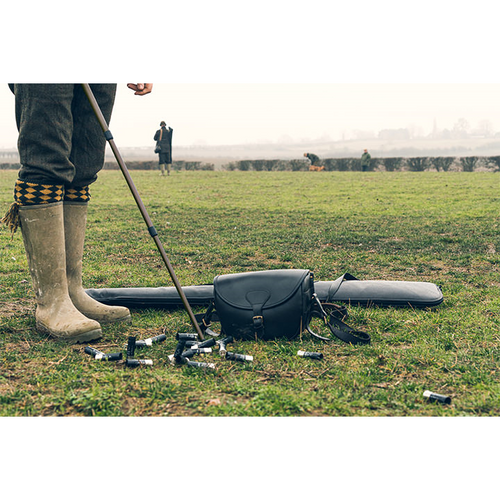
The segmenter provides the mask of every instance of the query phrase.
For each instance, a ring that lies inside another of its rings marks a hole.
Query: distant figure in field
[[[364,153],[362,154],[361,161],[362,170],[363,172],[368,171],[370,170],[371,162],[371,155],[369,154],[367,149],[364,149]]]
[[[169,176],[172,164],[172,142],[173,130],[171,127],[167,127],[165,121],[161,121],[160,125],[160,129],[156,131],[154,138],[157,143],[157,146],[155,150],[159,156],[159,166],[161,171],[160,175],[165,176],[165,166]]]
[[[311,162],[311,164],[309,168],[310,171],[321,171],[325,170],[325,167],[320,165],[320,159],[317,155],[310,153],[304,153],[304,157],[308,158]]]

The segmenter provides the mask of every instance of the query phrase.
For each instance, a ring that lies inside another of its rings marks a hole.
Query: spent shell
[[[450,404],[452,399],[448,396],[443,395],[435,393],[431,392],[433,391],[426,390],[423,394],[424,397],[428,398],[429,401],[435,401],[444,404]]]
[[[121,352],[117,353],[106,354],[106,353],[100,351],[89,346],[88,346],[84,349],[85,353],[92,355],[96,360],[114,361],[118,361],[122,359],[122,354]]]
[[[135,351],[136,341],[136,337],[134,336],[130,336],[128,337],[127,350],[127,358],[133,358]]]
[[[114,353],[98,355],[95,356],[95,359],[100,359],[108,361],[118,361],[122,359],[122,353],[120,352],[116,353]]]
[[[103,355],[104,353],[90,346],[86,346],[84,350],[84,352],[94,357],[97,355]]]
[[[229,343],[232,343],[234,340],[232,336],[229,336],[227,337],[216,341],[216,343],[220,345],[223,344],[225,345]]]
[[[220,334],[218,334],[209,328],[207,326],[205,329],[205,333],[212,336],[213,337],[215,337],[219,335]]]
[[[187,362],[187,358],[181,356],[177,358],[176,358],[174,354],[172,354],[168,356],[168,358],[169,362],[174,365],[179,364],[184,364]]]
[[[148,359],[129,359],[129,357],[126,361],[126,366],[131,367],[137,367],[141,365],[146,365],[151,366],[153,365],[153,361]]]
[[[223,357],[226,355],[227,351],[226,347],[228,343],[232,343],[233,342],[233,338],[234,337],[230,336],[223,339],[215,341],[219,346],[219,354]]]
[[[234,353],[230,352],[226,352],[225,357],[228,360],[243,361],[241,362],[248,361],[253,361],[253,356]]]
[[[181,339],[178,343],[175,350],[174,355],[175,359],[178,360],[182,357],[182,353],[183,353],[185,347],[186,341],[185,339]]]
[[[198,334],[196,333],[177,333],[176,335],[176,339],[179,340],[198,340]]]
[[[195,362],[196,361],[187,360],[187,365],[192,367],[201,368],[216,369],[215,364],[211,363]]]
[[[323,354],[321,353],[314,352],[310,352],[299,350],[297,353],[298,356],[303,357],[320,360],[323,359]]]
[[[190,348],[182,353],[182,357],[190,358],[191,357],[197,354],[207,353],[211,353],[213,349],[209,348]]]
[[[136,341],[136,347],[140,348],[150,346],[154,343],[165,341],[167,337],[166,337],[165,333],[154,337]]]
[[[208,348],[216,345],[216,342],[214,338],[211,338],[202,342],[198,345],[198,348]]]

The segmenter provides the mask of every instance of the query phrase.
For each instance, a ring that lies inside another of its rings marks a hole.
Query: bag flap
[[[277,270],[261,271],[224,275],[219,275],[214,280],[214,293],[216,298],[218,297],[231,306],[244,309],[251,308],[255,300],[261,300],[266,297],[264,308],[270,308],[284,302],[296,292],[306,278],[310,274],[310,270],[290,270]]]

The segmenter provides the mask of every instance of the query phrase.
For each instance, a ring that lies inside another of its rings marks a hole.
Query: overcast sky
[[[61,23],[61,18],[46,16],[52,1],[32,4],[31,17],[24,16],[25,4],[9,4],[11,18],[23,15],[25,37],[20,37],[16,27],[5,23],[0,80],[42,82],[119,81],[156,81],[153,93],[145,97],[133,96],[124,83],[119,84],[116,105],[110,126],[119,147],[153,146],[152,137],[162,119],[174,128],[174,145],[208,144],[215,145],[325,138],[336,140],[353,130],[377,132],[384,128],[418,127],[424,133],[431,132],[435,120],[439,129],[450,128],[462,117],[474,128],[482,120],[489,120],[496,131],[500,131],[500,67],[497,63],[497,18],[495,2],[483,0],[461,3],[448,0],[421,0],[417,2],[352,0],[345,2],[310,0],[305,4],[294,0],[259,0],[237,7],[231,0],[184,0],[153,9],[147,6],[115,11],[118,3],[89,0],[78,14],[78,22]],[[0,148],[15,147],[17,134],[14,118],[14,99],[6,85],[0,85]],[[95,10],[108,23],[96,23]]]
[[[351,131],[358,130],[377,132],[385,128],[419,127],[426,134],[431,132],[435,121],[439,129],[450,128],[461,118],[465,118],[474,129],[483,120],[489,120],[496,131],[500,131],[500,84],[383,84],[379,83],[357,84],[296,83],[248,84],[239,83],[225,84],[208,83],[170,84],[156,83],[152,94],[141,97],[135,96],[122,82],[118,87],[117,99],[110,127],[118,147],[153,146],[153,136],[162,119],[174,129],[174,140],[177,145],[207,144],[212,145],[241,144],[265,141],[316,139],[323,137],[338,140]],[[7,85],[3,84],[0,88],[0,148],[15,147],[17,138],[14,114],[14,98]]]

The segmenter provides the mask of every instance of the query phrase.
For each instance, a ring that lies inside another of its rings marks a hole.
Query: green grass
[[[67,346],[36,333],[34,321],[35,302],[20,233],[12,241],[6,229],[0,230],[0,415],[213,416],[430,416],[434,415],[465,416],[500,415],[500,262],[498,173],[225,172],[181,172],[162,179],[152,171],[132,171],[132,175],[178,277],[183,286],[210,283],[217,274],[278,268],[310,268],[318,280],[333,280],[348,271],[361,279],[430,281],[442,286],[445,302],[433,310],[349,307],[349,325],[371,333],[372,345],[354,347],[337,341],[329,344],[313,341],[307,334],[297,341],[237,342],[234,351],[254,355],[254,362],[245,364],[222,361],[216,353],[204,356],[218,365],[215,372],[169,365],[166,359],[176,346],[175,332],[193,331],[185,310],[132,310],[133,325],[103,326],[104,337],[94,346],[106,352],[122,350],[129,334],[145,338],[167,331],[168,341],[138,353],[154,360],[154,366],[128,370],[121,364],[98,362],[83,353],[83,346]],[[84,286],[88,288],[172,286],[172,282],[120,172],[104,170],[92,190],[84,260]],[[12,201],[12,189],[18,173],[1,170],[0,209],[3,215]],[[452,396],[451,406],[428,404],[421,395],[427,389]],[[324,360],[316,361],[296,357],[297,349],[323,352]]]

